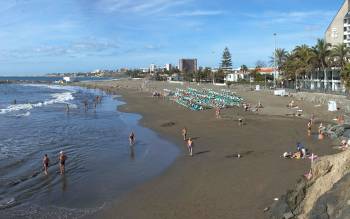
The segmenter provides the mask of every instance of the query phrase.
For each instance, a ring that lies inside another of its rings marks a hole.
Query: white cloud
[[[211,16],[220,15],[224,14],[224,11],[216,10],[196,10],[192,11],[186,11],[174,14],[173,16],[180,17],[186,17],[203,16]]]
[[[134,13],[149,14],[156,13],[178,5],[185,4],[191,1],[192,0],[149,0],[145,2],[144,0],[99,0],[97,4],[97,7],[101,10],[105,11],[106,12],[119,12],[126,13],[130,12]]]
[[[93,55],[102,55],[106,53],[117,50],[119,46],[116,42],[108,40],[102,39],[88,38],[90,39],[84,39],[77,41],[71,42],[65,45],[43,45],[38,47],[32,48],[22,48],[18,49],[6,50],[1,51],[0,55],[0,59],[5,60],[5,59],[18,58],[24,59],[36,57],[45,57],[62,56],[77,57]]]
[[[284,23],[297,22],[302,22],[307,20],[308,19],[323,19],[329,17],[333,17],[336,12],[332,11],[329,11],[315,10],[313,11],[292,11],[288,12],[268,11],[261,13],[263,14],[250,13],[242,14],[245,16],[249,18],[255,19],[265,23],[275,23],[280,24]]]

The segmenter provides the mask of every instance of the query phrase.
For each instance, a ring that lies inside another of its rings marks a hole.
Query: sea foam
[[[69,104],[69,100],[70,101],[74,100],[73,93],[69,92],[65,92],[63,93],[55,93],[51,95],[53,98],[53,99],[42,101],[43,102],[34,103],[20,104],[10,105],[6,108],[0,109],[0,114],[5,114],[18,111],[29,111],[35,108],[41,107],[54,104]],[[76,107],[74,106],[76,105],[72,105],[72,108]]]

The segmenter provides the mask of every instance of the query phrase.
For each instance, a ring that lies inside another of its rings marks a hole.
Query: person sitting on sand
[[[257,107],[258,108],[264,108],[260,101],[259,100]]]
[[[130,146],[134,145],[135,141],[135,135],[133,131],[132,131],[129,136],[129,140]]]
[[[293,153],[292,158],[299,159],[303,156],[302,155],[300,151]]]
[[[62,150],[61,152],[60,150],[59,160],[60,172],[62,176],[65,172],[65,162],[67,158],[67,157]]]
[[[45,175],[48,175],[49,159],[47,154],[45,154],[43,159],[43,163],[44,171]]]
[[[291,101],[288,105],[289,108],[293,108],[296,107],[294,100],[291,100]]]
[[[293,154],[290,152],[284,152],[282,156],[284,156],[282,157],[287,159],[288,158],[292,158]]]
[[[298,142],[296,146],[297,146],[297,151],[301,153],[300,154],[301,158],[305,158],[307,154],[305,147],[300,143]]]
[[[189,155],[192,156],[193,156],[193,148],[194,144],[192,139],[190,137],[187,142],[187,146],[189,151]]]
[[[345,139],[343,139],[340,144],[340,146],[345,147],[347,144],[347,140]]]

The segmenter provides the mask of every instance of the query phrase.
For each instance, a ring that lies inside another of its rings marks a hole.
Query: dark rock
[[[302,178],[300,178],[295,187],[293,190],[289,190],[287,193],[287,198],[286,200],[288,205],[293,213],[297,213],[294,211],[296,211],[300,204],[304,199],[306,194],[307,184],[307,182],[304,177]]]
[[[327,219],[331,218],[338,219],[350,219],[350,189],[349,191],[350,183],[350,174],[347,174],[338,182],[334,185],[332,189],[319,198],[310,212],[307,218],[314,219]]]
[[[290,211],[290,209],[286,201],[286,197],[285,195],[278,199],[280,200],[276,202],[271,206],[270,217],[272,219],[283,219],[285,213],[291,212]]]

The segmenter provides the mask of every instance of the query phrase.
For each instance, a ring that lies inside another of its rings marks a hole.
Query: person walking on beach
[[[48,175],[49,159],[47,154],[45,154],[43,159],[43,163],[44,171],[45,175]]]
[[[64,153],[63,151],[60,151],[59,159],[60,173],[62,176],[65,172],[65,162],[67,158],[67,157]]]
[[[84,105],[85,113],[88,109],[88,101],[86,100],[84,100],[83,104],[84,102]]]
[[[238,119],[239,123],[239,126],[242,127],[243,127],[243,119],[241,118]]]
[[[133,131],[132,131],[129,136],[129,140],[130,146],[134,145],[135,143],[135,135]]]
[[[194,144],[192,139],[190,137],[187,142],[187,146],[189,151],[189,155],[192,156],[193,156],[193,148]]]
[[[310,122],[311,120],[311,124],[314,124],[315,118],[315,116],[313,112],[311,115]]]
[[[187,138],[187,131],[186,127],[182,129],[182,135],[185,142]]]
[[[220,115],[221,111],[219,106],[216,110],[216,118],[219,119],[220,119]]]

